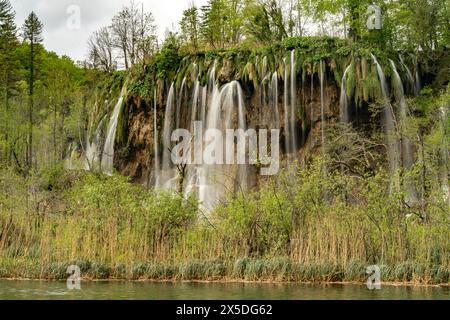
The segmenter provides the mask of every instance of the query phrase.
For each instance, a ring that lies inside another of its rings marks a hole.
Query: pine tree
[[[2,41],[0,45],[2,49],[6,43],[5,41],[10,42],[15,40],[16,32],[16,27],[14,22],[15,14],[10,4],[9,0],[0,0],[0,38]]]
[[[32,168],[33,162],[33,124],[34,94],[35,72],[36,56],[36,52],[39,47],[39,44],[43,41],[42,34],[43,24],[39,20],[37,16],[33,11],[26,20],[23,27],[23,35],[24,41],[28,43],[30,48],[29,55],[30,70],[29,77],[29,97],[28,124],[29,128],[28,137],[27,168],[28,170]]]

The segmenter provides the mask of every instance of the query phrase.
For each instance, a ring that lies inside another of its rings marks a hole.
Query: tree
[[[226,5],[224,0],[209,0],[207,4],[201,8],[202,13],[201,22],[201,32],[205,42],[209,43],[212,47],[216,48],[218,47],[223,48],[225,41],[225,25],[226,21],[225,10],[225,5]]]
[[[265,7],[261,5],[250,5],[246,7],[246,16],[252,17],[247,21],[246,26],[246,32],[250,35],[255,38],[256,41],[263,43],[267,43],[271,41],[273,37],[270,18],[268,13]]]
[[[8,0],[0,0],[0,84],[2,89],[0,95],[2,97],[1,102],[4,106],[3,114],[4,120],[3,134],[5,155],[4,159],[8,165],[10,161],[9,120],[10,115],[9,112],[9,101],[17,79],[17,64],[15,50],[17,46],[16,31],[16,26],[14,22],[15,14]],[[0,135],[0,143],[2,137]]]
[[[227,13],[228,19],[228,24],[229,40],[232,45],[237,45],[241,39],[245,18],[243,14],[245,6],[242,0],[231,0],[227,3],[229,4]]]
[[[247,33],[255,38],[258,42],[267,43],[275,41],[280,41],[288,36],[285,26],[281,5],[275,0],[267,0],[259,2],[251,2],[247,4],[245,17],[248,17],[246,28]]]
[[[398,8],[394,13],[394,20],[400,25],[404,26],[401,30],[404,35],[403,39],[398,39],[405,41],[407,46],[416,45],[411,49],[421,49],[427,54],[436,49],[444,47],[449,45],[449,35],[450,11],[448,1],[444,0],[406,0],[398,3]]]
[[[136,13],[138,16],[138,22],[135,29],[133,29],[132,35],[137,38],[136,45],[136,54],[137,60],[141,61],[156,53],[158,46],[157,27],[155,24],[154,18],[151,12],[146,13],[145,14],[142,3],[140,12],[136,11]]]
[[[273,32],[275,36],[275,40],[281,40],[286,37],[288,36],[284,23],[284,21],[281,7],[279,3],[275,0],[266,0],[265,5],[266,8],[271,19],[271,21],[273,28]]]
[[[199,22],[198,9],[193,4],[190,8],[184,10],[182,19],[180,22],[181,34],[181,38],[194,52],[198,51],[199,26]]]
[[[207,4],[201,8],[202,13],[201,18],[201,25],[200,32],[204,41],[211,46],[215,48],[222,48],[230,45],[234,45],[238,44],[242,36],[242,30],[244,18],[243,14],[244,10],[244,0],[210,0]]]
[[[112,72],[116,69],[117,65],[116,58],[114,54],[114,40],[110,31],[109,27],[104,27],[97,31],[90,37],[88,42],[89,52],[89,58],[92,62],[95,68],[100,68],[107,72]]]
[[[39,44],[43,42],[42,34],[43,24],[39,20],[37,16],[34,12],[31,12],[24,24],[23,29],[23,35],[24,41],[29,44],[29,80],[28,78],[29,91],[28,130],[28,139],[27,166],[27,170],[31,169],[33,162],[33,123],[34,95],[35,73],[36,56],[36,52],[39,48]]]
[[[156,27],[154,24],[154,19],[152,13],[145,13],[141,4],[141,9],[139,9],[135,2],[131,1],[129,6],[123,7],[121,11],[113,18],[111,29],[115,40],[115,46],[122,52],[126,69],[140,60],[143,60],[146,56],[155,52],[157,47]]]
[[[127,41],[128,43],[129,34],[128,15],[127,11],[124,9],[116,15],[113,19],[112,25],[111,27],[114,35],[115,43],[114,41],[116,47],[122,51],[125,67],[127,70],[129,67],[128,46]]]

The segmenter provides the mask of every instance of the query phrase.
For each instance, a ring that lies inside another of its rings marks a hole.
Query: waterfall
[[[102,156],[102,161],[101,163],[102,169],[105,174],[112,175],[113,171],[114,150],[114,146],[116,134],[118,120],[123,101],[123,92],[122,92],[118,101],[112,113],[108,127],[107,132],[105,143]]]
[[[105,121],[107,116],[102,118],[97,127],[94,136],[91,142],[89,138],[89,133],[86,139],[85,160],[85,170],[90,171],[95,171],[99,169],[101,158],[102,153],[100,149],[101,141],[101,135]]]
[[[291,146],[290,133],[289,108],[289,100],[288,102],[289,94],[289,85],[288,87],[289,79],[289,71],[286,58],[283,59],[284,65],[284,117],[284,121],[285,143],[285,147],[286,153],[290,153],[291,149],[290,148]]]
[[[409,90],[410,89],[415,92],[414,93],[417,97],[419,93],[417,91],[415,85],[415,81],[411,71],[405,63],[402,55],[399,54],[399,60],[401,65],[406,72],[407,77],[409,86]]]
[[[420,95],[421,86],[420,77],[418,69],[416,71],[415,91],[415,95],[418,96]]]
[[[178,177],[176,170],[177,169],[172,166],[171,151],[172,144],[171,141],[172,130],[174,129],[175,121],[174,117],[175,99],[175,85],[176,84],[172,83],[169,90],[166,106],[164,118],[164,123],[162,135],[162,162],[160,171],[158,184],[156,184],[156,188],[162,188],[171,189],[176,185],[176,181]]]
[[[417,57],[415,56],[413,56],[413,60],[415,68],[415,87],[414,85],[415,91],[415,95],[418,96],[420,95],[421,85],[419,70],[419,66],[418,64]]]
[[[261,82],[259,86],[259,99],[260,107],[259,120],[261,124],[267,124],[270,120],[272,115],[271,111],[268,107],[270,104],[268,98],[270,101],[270,91],[269,89],[271,85],[270,83],[271,79],[271,75],[268,69],[268,59],[265,55],[262,60],[262,64],[260,72],[261,78]]]
[[[73,170],[72,152],[72,144],[70,144],[67,150],[66,155],[64,162],[64,170]]]
[[[323,60],[320,60],[320,79],[321,99],[321,132],[322,146],[323,156],[325,153],[325,103],[325,99],[324,84],[325,72],[323,64]]]
[[[405,97],[404,92],[403,84],[394,62],[392,60],[388,60],[390,61],[393,73],[393,84],[396,101],[397,101],[399,105],[400,121],[402,127],[405,128],[407,119],[407,112],[408,108]],[[411,142],[407,137],[402,134],[401,146],[402,148],[402,158],[403,162],[402,164],[405,169],[410,169],[414,165],[414,161],[413,146]],[[406,181],[407,195],[407,202],[414,202],[418,200],[417,192],[412,181]]]
[[[261,73],[262,77],[260,78],[264,79],[267,75],[268,71],[268,61],[267,56],[264,56],[263,59]]]
[[[88,137],[86,142],[85,157],[85,170],[89,171],[93,171],[95,167],[95,166],[99,161],[98,149],[98,145],[96,141],[89,142],[89,137]]]
[[[198,108],[199,104],[200,88],[200,83],[198,79],[195,81],[194,90],[192,105],[191,122],[199,120],[198,119]]]
[[[373,62],[376,66],[381,88],[382,94],[384,101],[384,110],[382,120],[386,135],[388,156],[391,174],[395,174],[398,169],[399,165],[398,153],[398,145],[394,136],[394,116],[389,96],[388,88],[385,76],[383,70],[377,60],[373,54],[371,55]]]
[[[245,109],[243,93],[240,85],[236,80],[224,85],[221,89],[212,90],[214,93],[211,99],[212,103],[208,112],[206,126],[205,130],[217,129],[224,133],[226,129],[246,129]],[[215,157],[210,153],[205,150],[204,159],[204,163],[199,169],[199,199],[202,206],[206,211],[211,210],[219,199],[232,187],[237,184],[241,185],[246,183],[247,175],[247,166],[241,165],[238,172],[233,175],[229,167],[220,163],[215,163]],[[223,150],[223,140],[216,138],[209,142],[208,149],[213,150]],[[238,115],[235,122],[233,118],[233,115]]]
[[[263,123],[264,121],[264,115],[266,114],[265,105],[265,87],[264,78],[259,85],[258,88],[258,98],[259,110],[258,114],[259,118],[259,123]]]
[[[160,164],[161,162],[159,150],[159,140],[157,122],[157,92],[155,87],[154,92],[154,111],[153,115],[154,135],[154,167],[155,185],[158,186],[160,185]]]
[[[198,120],[199,114],[199,106],[200,98],[203,98],[200,100],[204,101],[204,97],[200,97],[201,93],[201,89],[198,72],[197,65],[195,65],[196,69],[196,78],[194,86],[192,105],[191,119],[191,123],[190,128],[191,132],[195,132],[196,129],[194,125],[195,121],[199,120],[203,122],[202,118]],[[185,196],[188,196],[191,192],[195,192],[198,187],[199,183],[198,172],[198,168],[197,163],[187,165],[185,181],[183,187]],[[194,140],[193,143],[197,143]],[[202,117],[202,115],[199,116]]]
[[[272,76],[271,82],[270,84],[272,111],[274,115],[274,117],[272,117],[273,121],[273,124],[274,128],[279,129],[280,127],[280,119],[278,101],[278,75],[276,71],[275,71]]]
[[[351,67],[351,63],[345,70],[341,83],[340,104],[340,119],[341,123],[347,123],[351,120],[349,118],[348,103],[348,99],[346,90],[346,86],[347,74]]]
[[[286,57],[284,60],[285,71],[284,78],[284,110],[285,144],[286,153],[295,153],[297,149],[296,120],[296,113],[297,91],[297,80],[296,59],[295,50],[292,50],[290,57],[290,68],[289,68]]]
[[[170,162],[171,164],[171,151],[170,153],[171,145],[171,135],[174,128],[174,115],[175,93],[175,85],[176,84],[172,83],[169,90],[166,106],[164,118],[163,135],[162,134],[163,142],[163,152],[162,150],[163,157],[162,168],[167,169],[171,167]]]
[[[176,118],[175,127],[176,129],[180,128],[181,114],[181,108],[184,96],[184,90],[186,83],[186,76],[185,76],[182,81],[178,98],[177,102],[176,113]]]
[[[216,76],[217,60],[215,60],[213,64],[213,68],[209,70],[207,76],[207,93],[208,97],[204,112],[205,120],[206,121],[207,112],[206,111],[206,105],[211,105],[212,101],[212,99],[217,93],[218,88],[216,82]]]
[[[291,117],[290,121],[291,125],[290,126],[292,143],[291,148],[292,152],[296,152],[297,150],[296,119],[296,113],[297,91],[297,81],[296,58],[296,51],[292,49],[291,54],[291,85],[290,83],[291,94],[290,117]]]
[[[208,90],[207,86],[203,86],[205,87],[202,87],[201,96],[201,104],[200,117],[200,121],[203,123],[207,122],[206,121],[206,114],[207,96]]]
[[[64,162],[64,169],[69,171],[77,169],[77,165],[74,162],[74,161],[76,154],[77,149],[75,143],[71,143],[68,148]]]

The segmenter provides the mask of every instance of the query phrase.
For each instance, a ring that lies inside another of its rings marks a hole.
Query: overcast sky
[[[18,27],[22,26],[25,19],[31,11],[35,12],[44,25],[44,45],[49,50],[54,51],[60,55],[67,55],[71,57],[75,60],[82,60],[86,58],[87,53],[86,44],[89,37],[93,32],[101,27],[109,24],[113,16],[125,5],[129,3],[129,0],[10,0],[13,7],[16,12],[16,22]],[[188,8],[190,3],[194,2],[196,5],[200,6],[207,2],[205,0],[135,0],[136,3],[143,2],[145,10],[153,13],[157,25],[160,38],[162,38],[167,29],[178,28],[178,23],[184,9]],[[72,9],[78,7],[80,10],[80,28],[69,28],[68,25],[76,26],[70,17],[74,17]]]

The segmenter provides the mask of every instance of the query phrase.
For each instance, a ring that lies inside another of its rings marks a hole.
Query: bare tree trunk
[[[343,13],[343,17],[344,33],[344,38],[347,39],[347,29],[346,16],[345,9],[344,9]]]
[[[298,27],[298,35],[301,37],[303,37],[303,30],[301,9],[300,5],[300,1],[298,0],[297,3],[297,9]]]
[[[124,54],[125,68],[128,69],[129,67],[128,57],[127,52],[127,47],[126,38],[123,42],[122,40],[122,49]]]

